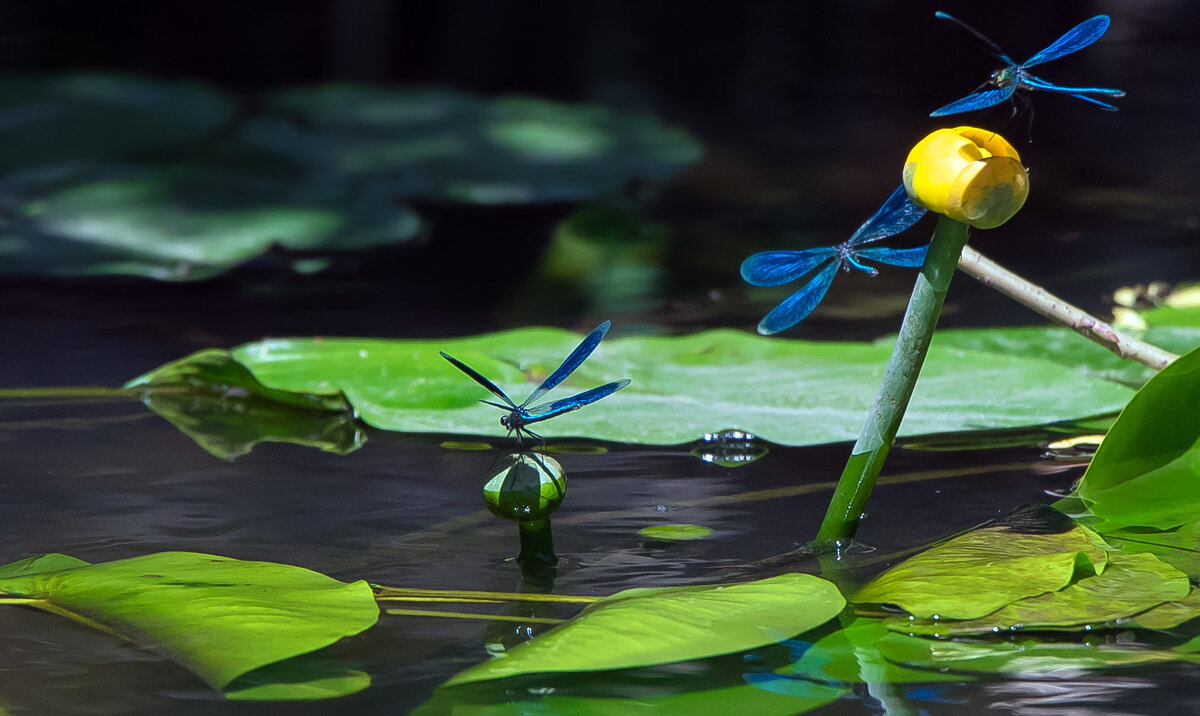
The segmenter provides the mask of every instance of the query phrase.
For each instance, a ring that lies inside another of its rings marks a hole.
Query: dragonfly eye
[[[510,415],[505,415],[500,417],[499,421],[502,426],[507,430],[511,430],[512,426],[510,423]]]

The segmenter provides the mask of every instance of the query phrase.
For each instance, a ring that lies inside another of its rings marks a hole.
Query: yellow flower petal
[[[924,138],[909,153],[903,172],[905,188],[913,200],[931,210],[978,228],[993,228],[1004,223],[1020,209],[1028,195],[1029,187],[1027,174],[1015,149],[996,132],[972,127],[937,130]]]

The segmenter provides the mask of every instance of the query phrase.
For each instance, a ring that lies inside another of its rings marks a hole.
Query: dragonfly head
[[[1007,87],[1013,84],[1019,80],[1019,69],[1012,67],[1007,67],[996,70],[990,76],[989,84],[999,88]]]
[[[518,427],[512,419],[516,416],[513,414],[507,414],[499,417],[499,422],[506,430],[510,431]]]

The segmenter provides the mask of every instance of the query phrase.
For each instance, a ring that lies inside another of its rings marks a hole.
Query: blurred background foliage
[[[949,11],[982,29],[1015,57],[1025,57],[1090,14],[1112,14],[1113,27],[1095,47],[1054,64],[1048,80],[1125,88],[1119,113],[1105,113],[1066,98],[1035,96],[1035,117],[1010,120],[1007,106],[961,120],[1001,130],[1017,144],[1032,172],[1033,194],[1023,213],[1002,229],[977,236],[977,248],[1090,310],[1104,314],[1116,286],[1194,278],[1200,217],[1196,97],[1200,53],[1192,40],[1200,7],[1181,1],[1012,3],[999,11],[959,1],[686,3],[582,2],[545,6],[453,0],[435,4],[369,0],[183,4],[134,1],[15,0],[0,14],[0,273],[10,275],[9,305],[47,304],[92,319],[123,314],[146,330],[179,334],[172,355],[215,344],[230,345],[272,334],[457,335],[536,322],[586,328],[600,314],[633,331],[681,332],[716,326],[751,327],[788,289],[747,289],[736,275],[740,260],[756,250],[827,245],[847,237],[897,183],[906,148],[936,125],[927,112],[973,89],[996,64],[966,35],[933,19],[934,9]],[[903,271],[843,281],[795,336],[872,338],[893,330],[911,279]],[[943,321],[948,326],[1042,322],[969,281],[958,281]],[[126,278],[47,283],[21,275],[71,276],[113,273],[193,283],[175,290]],[[919,227],[901,240],[923,241],[928,229]]]

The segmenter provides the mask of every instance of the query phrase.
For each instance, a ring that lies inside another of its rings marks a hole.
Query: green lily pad
[[[29,172],[5,182],[0,191],[20,207],[18,216],[0,227],[0,255],[4,273],[66,275],[125,274],[167,280],[196,280],[209,278],[255,258],[276,246],[294,251],[334,253],[389,245],[416,237],[422,224],[414,212],[379,191],[351,193],[349,189],[278,173],[260,174],[228,168],[182,164],[151,168],[120,165],[74,165]],[[307,263],[296,268],[307,272]]]
[[[980,618],[960,620],[954,619],[933,620],[890,617],[885,620],[890,629],[912,634],[940,635],[984,634],[1021,629],[1089,630],[1126,617],[1133,616],[1162,604],[1182,599],[1188,595],[1190,587],[1187,576],[1149,553],[1129,554],[1110,551],[1108,568],[1102,574],[1086,576],[1059,590],[1014,601]]]
[[[1149,324],[1153,326],[1168,326],[1200,328],[1200,305],[1195,305],[1195,297],[1200,291],[1195,284],[1168,296],[1168,305],[1158,306],[1144,311],[1139,311],[1138,315]],[[1189,296],[1187,301],[1179,301],[1185,293]],[[1181,305],[1169,305],[1176,302]]]
[[[234,104],[226,97],[196,82],[171,82],[116,74],[82,73],[77,74],[9,76],[0,80],[0,174],[19,168],[60,162],[109,158],[139,150],[158,149],[196,140],[215,131],[233,118]]]
[[[1100,521],[1095,527],[1099,531],[1131,526],[1169,529],[1200,520],[1200,457],[1200,354],[1199,348],[1174,361],[1140,389],[1121,413],[1095,455],[1077,489],[1075,494]]]
[[[689,524],[667,524],[665,525],[654,525],[645,527],[638,530],[638,535],[652,539],[669,542],[678,541],[689,541],[708,538],[714,530],[705,526]]]
[[[920,619],[947,621],[975,619],[990,614],[1015,601],[1063,589],[1080,575],[1104,571],[1107,560],[1105,551],[1080,526],[1052,534],[1021,533],[1005,526],[992,526],[971,531],[928,549],[900,563],[864,586],[852,599],[855,604],[893,604]]]
[[[1060,327],[1016,327],[939,331],[934,335],[933,345],[1049,361],[1072,369],[1086,376],[1123,383],[1127,385],[1140,386],[1154,376],[1156,371],[1135,361],[1123,359],[1105,348],[1069,329]],[[1200,345],[1200,327],[1164,326],[1153,326],[1136,337],[1159,347],[1178,353],[1188,352]]]
[[[1194,580],[1200,579],[1200,520],[1167,530],[1158,530],[1151,528],[1136,528],[1104,529],[1104,540],[1113,546],[1129,552],[1150,552],[1160,559],[1187,574]]]
[[[606,340],[563,386],[581,390],[620,378],[631,378],[633,383],[612,397],[540,424],[538,432],[549,437],[583,436],[597,439],[642,444],[680,444],[710,432],[735,428],[781,444],[806,445],[854,439],[872,403],[891,348],[872,344],[795,341],[721,330],[679,337],[644,337]],[[443,349],[487,376],[519,402],[578,344],[578,335],[555,329],[529,328],[458,340],[278,339],[243,345],[229,354],[257,379],[239,387],[249,391],[269,389],[327,395],[341,392],[363,422],[380,429],[499,436],[498,412],[476,402],[491,395],[437,355]],[[1118,411],[1131,395],[1129,389],[1045,362],[935,347],[931,350],[900,433],[906,435],[1037,425]],[[130,387],[153,387],[153,373],[130,382]],[[160,370],[184,370],[185,359]]]
[[[366,438],[341,394],[293,393],[259,386],[251,392],[240,386],[257,383],[244,366],[232,360],[226,351],[206,350],[147,374],[127,387],[139,391],[146,406],[170,422],[212,455],[227,461],[248,453],[261,442],[274,442],[302,445],[341,455],[349,453],[364,445]]]
[[[371,627],[379,616],[372,589],[363,581],[347,584],[300,567],[264,562],[250,562],[197,553],[166,552],[99,564],[61,568],[66,563],[61,555],[39,558],[53,571],[31,572],[29,559],[0,569],[0,591],[35,600],[28,604],[140,643],[156,647],[220,690],[247,672],[317,650]],[[305,687],[292,698],[312,698],[313,689]],[[287,689],[275,689],[272,698],[285,698]]]
[[[1182,624],[1200,616],[1200,590],[1194,587],[1181,600],[1158,605],[1123,622],[1122,626],[1134,626],[1147,629],[1164,630],[1172,629]]]
[[[91,563],[71,556],[55,553],[32,557],[5,565],[0,566],[0,579],[16,577],[32,574],[69,569],[87,566]]]
[[[488,100],[442,88],[403,89],[344,84],[286,90],[265,99],[266,115],[247,124],[242,138],[249,144],[278,154],[327,177],[383,182],[394,195],[480,204],[503,204],[582,200],[618,192],[632,180],[662,182],[700,158],[702,148],[686,131],[664,126],[649,115],[625,113],[599,106],[565,104],[525,97],[504,97]]]
[[[762,580],[733,584],[626,590],[592,603],[573,620],[449,679],[446,686],[531,673],[611,670],[677,662],[733,653],[774,643],[824,623],[841,612],[846,602],[832,583],[808,574],[786,574]]]

